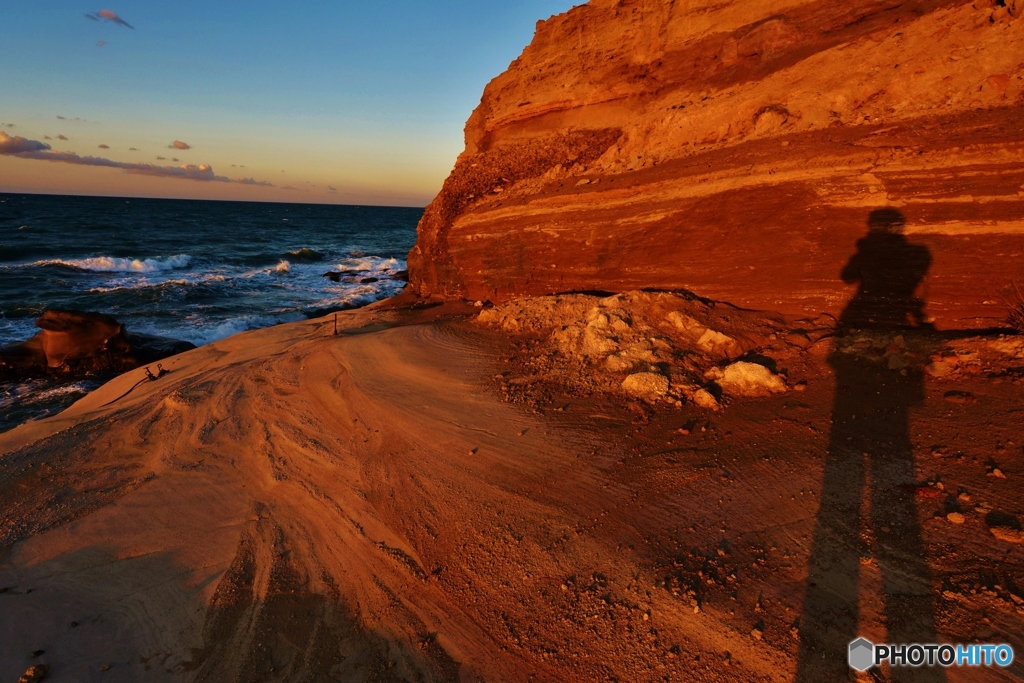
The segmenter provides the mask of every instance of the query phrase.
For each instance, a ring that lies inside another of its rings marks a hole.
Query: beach
[[[340,314],[338,336],[329,317],[235,335],[165,361],[169,374],[119,397],[142,377],[140,369],[119,377],[58,416],[21,426],[1,436],[0,619],[2,676],[13,679],[35,661],[46,661],[56,680],[648,680],[669,676],[726,681],[789,678],[797,665],[804,590],[818,513],[832,406],[827,365],[808,355],[801,362],[804,392],[734,403],[720,413],[576,392],[533,378],[519,354],[543,338],[513,335],[473,321],[480,310],[470,304],[418,305],[398,300]],[[1014,509],[1024,465],[1012,416],[1023,390],[1019,382],[994,383],[966,374],[929,390],[914,420],[915,460],[921,468],[918,519],[933,574],[921,594],[936,599],[935,622],[949,636],[971,639],[982,620],[1019,642],[1021,622],[1011,585],[974,587],[969,576],[1020,572],[1024,553],[987,532],[983,515],[971,513],[962,526],[931,510],[943,500],[936,483],[957,484],[994,509]],[[864,564],[860,585],[863,632],[877,635],[885,620],[872,596],[881,589],[878,565]],[[984,455],[999,449],[1002,479],[987,476]],[[955,442],[964,453],[935,456],[931,445]],[[951,403],[943,398],[951,390],[970,391],[973,403]],[[1002,680],[1000,671],[973,672],[969,680]]]

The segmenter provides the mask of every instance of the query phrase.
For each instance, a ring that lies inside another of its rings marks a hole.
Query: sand
[[[464,680],[468,681],[829,680],[845,667],[845,649],[834,655],[827,631],[848,615],[851,583],[861,635],[883,640],[894,575],[907,568],[901,588],[925,601],[932,627],[944,641],[1009,641],[1024,653],[1024,547],[989,533],[983,506],[1011,517],[1022,513],[1021,384],[974,374],[926,383],[924,400],[911,410],[914,467],[890,483],[916,502],[913,524],[927,556],[881,567],[871,525],[847,534],[821,506],[834,401],[831,371],[822,359],[807,353],[792,361],[791,382],[802,376],[807,391],[732,402],[721,413],[538,382],[529,362],[542,337],[510,335],[469,321],[474,308],[460,305],[404,308],[389,304],[341,314],[338,337],[329,318],[240,334],[163,362],[171,373],[114,401],[143,376],[143,368],[119,377],[60,415],[0,434],[0,680],[16,680],[30,664],[45,663],[52,681],[287,681]],[[962,525],[935,511],[960,486],[975,503],[961,505]],[[948,680],[1006,680],[1007,671],[949,671]],[[856,472],[841,472],[830,486],[856,489]],[[971,400],[946,401],[950,391],[962,391]]]

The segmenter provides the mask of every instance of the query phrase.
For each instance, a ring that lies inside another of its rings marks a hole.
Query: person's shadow
[[[848,644],[859,637],[861,600],[881,605],[888,644],[935,643],[936,633],[931,577],[914,498],[915,471],[908,419],[909,408],[923,400],[923,362],[905,351],[906,338],[932,326],[925,321],[923,301],[915,295],[932,263],[928,247],[910,244],[902,234],[905,218],[896,209],[880,209],[870,213],[868,234],[857,242],[857,250],[840,274],[845,283],[859,283],[859,289],[841,314],[829,363],[834,368],[836,385],[831,429],[820,506],[812,542],[807,590],[799,626],[800,642],[797,680],[803,682],[851,680],[853,672],[847,661]],[[893,668],[892,680],[945,681],[941,667]],[[861,595],[862,574],[876,567],[881,579],[882,595]]]

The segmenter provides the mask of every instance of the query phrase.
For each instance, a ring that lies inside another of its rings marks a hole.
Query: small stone
[[[469,450],[469,455],[474,455],[478,453],[479,449],[478,447],[474,447]]]
[[[988,475],[989,476],[1000,479],[1006,479],[1006,475],[998,468],[994,468]]]
[[[773,373],[765,366],[740,360],[723,368],[713,368],[705,374],[705,378],[716,381],[726,394],[743,397],[764,397],[787,392],[787,387],[785,381],[782,377]]]
[[[957,512],[952,512],[946,515],[947,520],[955,524],[964,524],[966,520],[965,516],[961,513]]]
[[[957,391],[950,391],[945,393],[944,397],[947,402],[964,405],[973,403],[975,399],[974,395],[969,392]]]
[[[994,526],[989,529],[993,536],[999,540],[1013,544],[1024,545],[1024,534],[1021,530],[1002,526]]]
[[[48,672],[48,667],[40,664],[41,665],[36,665],[30,666],[22,676],[18,679],[18,683],[35,683],[44,679]]]
[[[622,382],[622,388],[627,392],[636,396],[655,397],[666,395],[669,389],[669,382],[667,378],[657,373],[649,372],[643,372],[630,375]]]
[[[106,671],[110,670],[111,666],[108,664],[104,664],[99,667],[99,671],[103,672]]]
[[[698,389],[691,397],[692,402],[698,407],[710,410],[716,410],[720,407],[718,402],[712,394],[705,389]]]
[[[947,363],[941,361],[937,361],[930,364],[925,367],[925,371],[931,376],[936,377],[943,377],[948,375],[953,372],[954,367]]]
[[[888,357],[887,366],[889,370],[900,370],[906,368],[908,364],[903,357],[897,354],[893,354]]]
[[[751,636],[756,640],[760,641],[763,637],[763,631],[755,627],[751,632]]]

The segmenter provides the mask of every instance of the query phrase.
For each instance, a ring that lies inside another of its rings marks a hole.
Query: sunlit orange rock
[[[466,149],[420,224],[418,242],[409,258],[411,284],[422,296],[500,301],[516,296],[587,290],[687,289],[745,306],[803,315],[838,314],[855,289],[839,277],[874,209],[891,206],[905,215],[907,240],[931,250],[931,267],[920,296],[938,327],[984,327],[1001,324],[1012,280],[1021,278],[1024,253],[1024,27],[1022,0],[997,5],[987,0],[922,0],[892,3],[875,0],[701,0],[673,3],[651,0],[595,0],[539,24],[533,41],[507,71],[491,81],[466,126]]]

